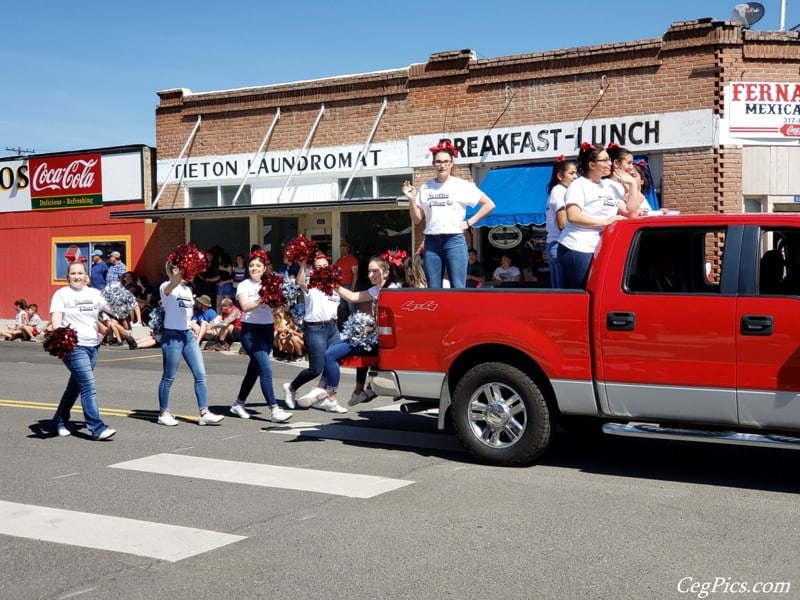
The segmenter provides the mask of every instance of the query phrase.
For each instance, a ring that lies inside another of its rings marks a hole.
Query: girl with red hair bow
[[[441,289],[444,269],[448,271],[451,287],[465,288],[468,261],[467,246],[464,232],[491,212],[495,206],[494,202],[473,183],[455,176],[454,158],[459,154],[459,149],[449,140],[443,140],[431,149],[432,163],[436,173],[435,178],[423,184],[418,191],[408,180],[403,183],[402,192],[408,198],[411,221],[415,226],[425,220],[425,252],[423,258],[423,265],[428,286]],[[465,219],[467,207],[473,207],[480,203],[479,211],[469,219]]]

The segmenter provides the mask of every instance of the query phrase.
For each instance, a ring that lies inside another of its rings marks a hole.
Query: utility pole
[[[785,29],[785,24],[786,4],[786,0],[781,0],[780,19],[779,31],[784,31]]]
[[[11,152],[15,152],[18,157],[21,157],[25,155],[29,155],[35,153],[35,149],[26,149],[19,146],[15,148],[10,147],[6,147],[5,150]]]

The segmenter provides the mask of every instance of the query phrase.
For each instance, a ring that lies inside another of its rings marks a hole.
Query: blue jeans
[[[274,394],[273,387],[271,363],[269,354],[272,350],[274,341],[274,324],[258,324],[242,323],[241,332],[241,343],[250,359],[237,398],[240,402],[244,403],[255,385],[256,380],[260,378],[260,386],[268,406],[272,408],[278,406]]]
[[[572,250],[560,244],[558,250],[558,259],[562,272],[562,287],[565,289],[585,289],[587,276],[593,257],[593,253],[587,253]]]
[[[341,377],[340,367],[339,362],[347,356],[360,355],[374,355],[374,352],[368,352],[351,346],[348,340],[342,340],[331,345],[325,352],[325,365],[321,379],[325,381],[327,386],[327,390],[335,392],[338,388]],[[365,383],[366,368],[361,379],[356,378],[358,383]]]
[[[312,325],[306,324],[304,331],[304,341],[308,354],[309,366],[296,375],[290,385],[291,389],[296,391],[303,385],[321,374],[325,364],[325,353],[329,346],[339,341],[340,337],[337,326],[334,322],[327,325]]]
[[[69,419],[71,410],[80,394],[84,418],[86,426],[95,440],[107,427],[100,418],[96,397],[96,390],[93,372],[96,363],[98,352],[98,347],[76,346],[70,354],[62,360],[70,373],[69,380],[53,419],[54,430],[65,426]]]
[[[465,288],[468,265],[468,250],[466,240],[463,233],[457,234],[426,235],[424,241],[423,266],[428,288],[441,288],[444,268],[446,268],[451,287],[456,288]]]
[[[551,288],[563,288],[563,276],[560,262],[558,256],[558,249],[560,245],[558,241],[547,243],[546,248],[546,253],[550,267],[551,275]]]
[[[161,341],[163,372],[158,390],[159,406],[162,412],[168,410],[170,389],[174,381],[181,355],[188,366],[194,378],[194,390],[198,406],[201,411],[208,408],[208,395],[205,369],[200,348],[191,330],[184,330],[164,329]]]

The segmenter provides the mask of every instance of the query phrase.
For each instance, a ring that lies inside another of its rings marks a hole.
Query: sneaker
[[[327,392],[319,388],[313,388],[310,392],[296,399],[297,406],[304,408],[308,408],[316,402],[327,399]]]
[[[230,349],[230,345],[226,343],[221,343],[223,344],[219,344],[213,349],[216,351],[229,351]]]
[[[331,398],[326,398],[319,400],[312,405],[313,408],[326,411],[327,412],[338,413],[340,414],[349,412],[346,408],[338,404],[338,401],[329,399]]]
[[[242,404],[237,401],[232,404],[229,410],[232,414],[237,416],[243,419],[249,419],[250,415],[244,407],[244,404]]]
[[[281,423],[286,422],[292,418],[292,413],[287,412],[279,408],[271,412],[270,419],[272,422]]]
[[[158,424],[169,426],[176,426],[179,424],[178,420],[174,418],[171,414],[167,412],[160,415],[157,420]]]
[[[132,335],[128,335],[126,338],[126,343],[127,341],[130,350],[134,350],[137,349],[138,345],[137,341],[135,339]]]
[[[63,426],[57,428],[57,435],[60,437],[64,437],[72,435],[71,434],[70,430]]]
[[[114,436],[116,434],[116,430],[107,427],[96,439],[99,441],[107,440]]]
[[[215,414],[210,411],[208,411],[201,416],[198,421],[198,425],[203,425],[214,424],[218,423],[224,419],[224,415]]]
[[[284,395],[284,399],[286,406],[290,409],[294,409],[295,407],[296,392],[292,391],[289,382],[283,384]]]
[[[355,406],[361,403],[369,401],[370,399],[368,395],[365,390],[360,391],[362,392],[357,393],[353,393],[347,402],[348,406]]]

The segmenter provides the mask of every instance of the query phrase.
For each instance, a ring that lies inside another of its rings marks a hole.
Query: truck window
[[[725,242],[725,228],[678,228],[672,229],[646,228],[639,231],[631,247],[624,281],[626,291],[634,293],[700,294],[719,293]]]
[[[773,229],[762,229],[760,236],[760,252],[758,280],[758,293],[762,295],[800,295],[800,230],[792,228],[777,228]]]

